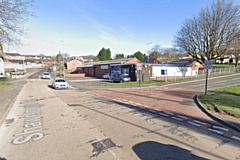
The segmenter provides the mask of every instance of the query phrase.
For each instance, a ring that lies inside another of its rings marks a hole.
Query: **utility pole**
[[[59,50],[58,63],[59,61],[59,66],[60,68],[59,67],[60,71],[60,77],[62,77],[62,63],[61,52]]]
[[[64,42],[65,41],[61,40],[62,44],[62,63],[63,71],[62,75],[63,73],[63,78],[65,78],[65,71],[64,58]]]

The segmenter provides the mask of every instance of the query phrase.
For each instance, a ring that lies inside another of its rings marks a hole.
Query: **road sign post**
[[[139,86],[140,88],[140,72],[142,69],[142,64],[137,64],[137,70],[139,74],[138,76]]]
[[[208,60],[205,60],[204,63],[204,68],[206,71],[206,75],[205,88],[205,96],[207,94],[207,90],[208,80],[208,70],[211,69],[212,65],[212,61]]]

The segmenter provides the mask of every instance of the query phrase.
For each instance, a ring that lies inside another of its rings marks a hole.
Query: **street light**
[[[61,61],[63,66],[60,67],[63,67],[63,76],[65,79],[65,71],[64,58],[64,42],[65,41],[61,40],[62,44],[62,60]],[[62,74],[62,73],[61,72],[61,74]]]
[[[151,42],[150,42],[145,45],[148,45],[148,51],[149,49],[149,45],[153,43]],[[151,53],[148,53],[148,65],[149,63],[149,54]]]

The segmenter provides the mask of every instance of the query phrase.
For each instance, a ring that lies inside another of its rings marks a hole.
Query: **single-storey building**
[[[107,73],[111,73],[111,66],[118,66],[130,64],[142,63],[136,58],[126,58],[128,59],[124,59],[110,60],[104,61],[92,62],[86,63],[82,65],[77,67],[77,73],[84,73],[85,75],[86,76],[91,77],[102,78],[103,75]]]
[[[152,67],[152,73],[151,77],[153,77],[153,78],[166,76],[173,77],[182,77],[191,76],[195,76],[198,74],[198,70],[202,70],[203,69],[203,65],[202,65],[197,62],[191,60],[193,59],[179,59],[181,60],[176,60],[168,63],[166,64],[153,64]]]

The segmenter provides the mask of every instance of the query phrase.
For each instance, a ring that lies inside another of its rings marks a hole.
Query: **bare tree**
[[[19,45],[20,41],[19,36],[23,34],[24,32],[24,22],[26,22],[29,16],[33,15],[30,11],[30,9],[33,5],[34,1],[32,0],[1,0],[0,3],[0,44],[1,46],[8,45]]]
[[[4,56],[2,45],[0,42],[0,58],[3,58]]]
[[[179,32],[178,31],[176,35],[174,40],[176,47],[184,52],[186,52],[193,57],[193,59],[202,64],[204,63],[204,56],[209,60],[213,60],[222,56],[225,55],[232,41],[235,37],[240,23],[240,17],[239,6],[234,6],[232,2],[227,2],[224,0],[218,0],[217,2],[213,2],[210,7],[203,8],[200,12],[198,16],[195,16],[191,19],[186,20]]]
[[[161,50],[162,50],[160,45],[156,45],[154,46],[153,46],[149,54],[149,58],[160,58],[161,56]]]
[[[235,63],[235,67],[238,67],[238,65],[240,58],[240,30],[237,35],[233,41],[232,43],[232,47],[231,51],[232,49],[232,55],[233,53],[236,62]]]

